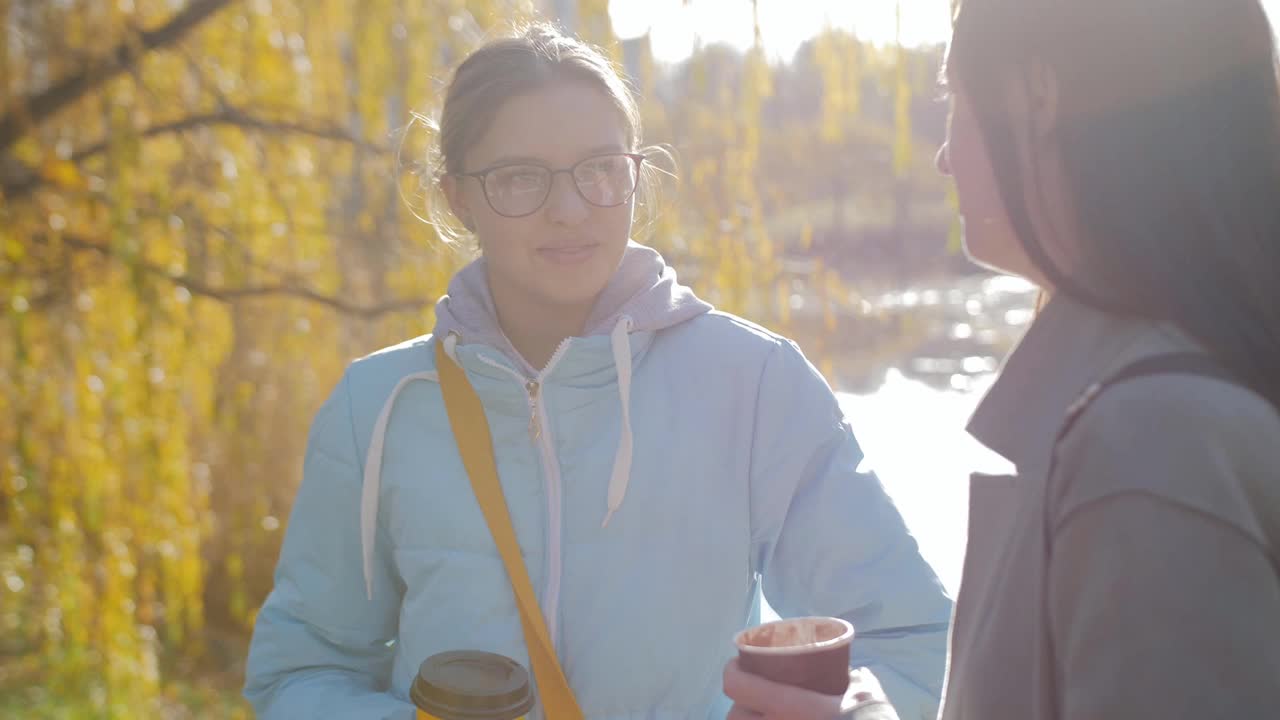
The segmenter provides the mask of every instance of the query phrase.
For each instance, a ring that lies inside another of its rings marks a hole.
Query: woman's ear
[[[469,205],[456,176],[447,174],[441,176],[439,182],[453,214],[462,224],[468,232],[474,232],[475,228]]]

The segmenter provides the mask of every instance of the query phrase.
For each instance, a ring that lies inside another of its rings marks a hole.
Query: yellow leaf
[[[24,259],[26,252],[24,246],[15,238],[10,237],[5,240],[4,247],[4,251],[5,255],[11,262],[16,263]]]
[[[38,165],[45,151],[41,145],[35,140],[31,138],[28,138],[15,144],[11,152],[14,158],[28,165]]]
[[[79,169],[73,162],[56,158],[47,158],[41,167],[41,174],[45,179],[64,188],[82,189],[86,186],[86,182],[80,173]]]

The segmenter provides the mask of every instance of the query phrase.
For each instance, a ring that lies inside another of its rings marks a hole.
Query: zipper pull
[[[539,384],[535,381],[529,381],[525,386],[529,397],[530,411],[531,415],[529,425],[529,432],[531,440],[536,443],[539,439],[541,434],[541,428],[538,420],[537,405],[539,388]]]

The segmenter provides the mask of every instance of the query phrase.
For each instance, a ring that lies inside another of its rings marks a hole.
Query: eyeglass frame
[[[607,152],[594,154],[581,160],[566,168],[552,168],[536,162],[507,162],[490,166],[479,171],[451,173],[454,177],[474,178],[480,181],[482,193],[491,210],[502,217],[513,219],[531,216],[543,208],[551,196],[557,175],[564,173],[569,175],[572,187],[579,197],[593,207],[610,208],[622,206],[634,197],[639,188],[639,182],[643,164],[647,159],[643,154],[623,152]],[[516,215],[508,215],[496,209],[488,192],[486,179],[490,173],[506,168],[520,166],[538,167],[550,172],[550,180],[545,194],[540,203],[529,212]],[[630,192],[619,202],[609,205],[600,205],[587,198],[579,186],[573,172],[581,165],[592,160],[611,156],[622,156],[631,160],[633,164],[634,185]]]

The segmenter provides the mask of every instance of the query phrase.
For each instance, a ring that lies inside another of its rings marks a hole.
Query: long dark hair
[[[1280,402],[1280,94],[1272,30],[1258,0],[964,0],[957,12],[946,72],[950,83],[972,99],[1010,221],[1034,263],[1058,291],[1103,309],[1172,323],[1208,348],[1228,370],[1274,402]],[[1044,63],[1059,78],[1060,142],[1066,181],[1079,231],[1077,256],[1068,268],[1052,259],[1054,248],[1034,233],[1025,200],[1040,190],[1032,177],[1024,177],[1000,92],[1034,59]]]

